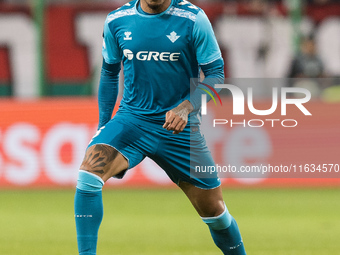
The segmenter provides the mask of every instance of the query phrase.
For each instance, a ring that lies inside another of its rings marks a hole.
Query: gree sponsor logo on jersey
[[[142,61],[155,61],[170,62],[168,61],[174,62],[179,60],[180,54],[180,53],[161,52],[153,51],[139,51],[138,53],[134,54],[131,50],[125,49],[123,52],[124,56],[129,60],[132,60],[135,56],[137,60]]]
[[[132,60],[134,56],[133,52],[131,50],[125,49],[123,52],[124,56],[129,60]]]

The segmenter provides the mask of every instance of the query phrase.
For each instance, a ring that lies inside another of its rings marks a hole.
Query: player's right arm
[[[98,129],[105,125],[111,118],[113,110],[115,106],[117,98],[119,85],[119,74],[121,67],[121,55],[117,41],[114,37],[109,27],[109,19],[107,18],[105,22],[103,36],[103,46],[102,50],[103,60],[98,95],[99,117],[99,122]]]

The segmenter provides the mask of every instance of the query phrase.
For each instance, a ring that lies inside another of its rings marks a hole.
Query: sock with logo
[[[210,230],[213,239],[215,243],[221,250],[225,255],[246,255],[245,249],[243,243],[239,229],[237,224],[234,218],[230,214],[225,206],[225,211],[218,216],[214,217],[202,217],[203,222],[207,224]]]
[[[79,172],[74,202],[75,217],[77,237],[79,255],[96,255],[97,242],[98,236],[98,232],[103,216],[102,189],[104,183],[102,179],[98,176],[94,174],[90,173],[86,171],[80,170]]]

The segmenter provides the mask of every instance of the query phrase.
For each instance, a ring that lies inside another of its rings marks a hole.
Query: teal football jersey
[[[187,1],[179,0],[173,0],[167,10],[159,14],[151,15],[143,13],[138,6],[140,0],[134,0],[109,14],[104,24],[104,36],[102,53],[105,61],[110,64],[123,63],[124,71],[124,92],[119,111],[127,112],[152,120],[164,122],[165,113],[180,104],[190,93],[190,78],[199,78],[199,66],[208,64],[222,58],[211,24],[203,10]]]

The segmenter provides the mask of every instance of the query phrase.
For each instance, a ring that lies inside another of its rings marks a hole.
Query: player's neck
[[[170,5],[172,0],[140,0],[140,5],[143,11],[147,13],[154,14],[161,13],[165,11]]]

